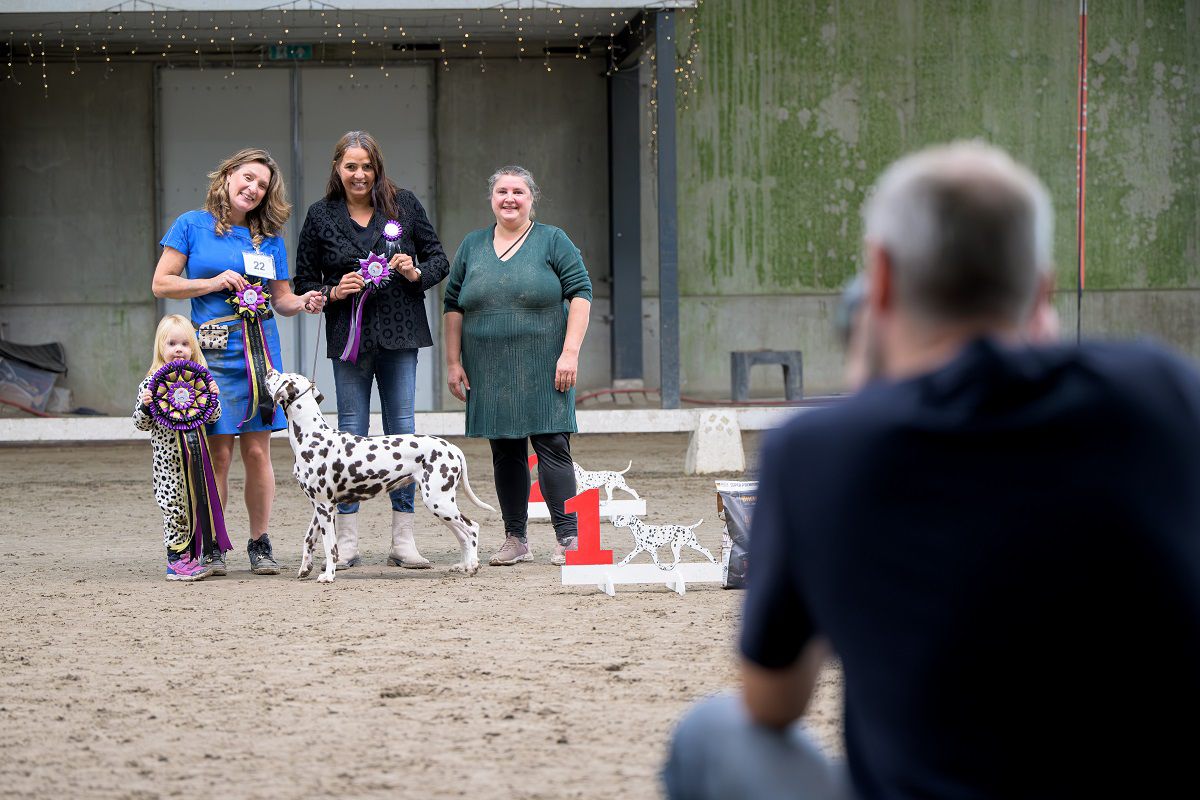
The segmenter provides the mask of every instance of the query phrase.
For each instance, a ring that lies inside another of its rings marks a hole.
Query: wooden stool
[[[749,400],[750,390],[750,368],[757,364],[777,364],[782,366],[784,380],[785,398],[789,401],[797,401],[803,398],[803,378],[802,353],[798,350],[779,351],[769,350],[758,350],[754,351],[731,351],[731,394],[734,402],[744,402]]]

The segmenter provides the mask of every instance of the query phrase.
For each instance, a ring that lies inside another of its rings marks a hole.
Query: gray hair
[[[488,178],[488,196],[489,202],[497,180],[504,176],[514,176],[525,182],[530,193],[533,208],[535,208],[541,196],[541,191],[529,170],[521,166],[509,165],[498,169]]]
[[[1020,323],[1032,308],[1040,276],[1052,270],[1053,211],[1047,190],[1038,178],[1000,149],[978,142],[960,142],[921,151],[897,161],[881,175],[863,209],[865,238],[886,251],[894,268],[897,302],[907,310],[932,322],[990,321],[1008,324]]]

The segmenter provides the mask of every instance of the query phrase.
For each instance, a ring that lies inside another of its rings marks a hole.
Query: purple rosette
[[[205,367],[193,361],[181,359],[167,363],[155,372],[149,386],[151,394],[150,413],[160,425],[176,431],[192,430],[211,421],[219,406],[216,397],[210,389],[211,375]]]
[[[382,234],[385,244],[386,257],[389,261],[391,256],[400,251],[399,241],[403,233],[403,228],[397,220],[389,219],[385,224],[383,228]]]
[[[244,287],[236,292],[226,301],[233,306],[235,311],[239,316],[252,318],[264,314],[269,307],[270,294],[264,286],[259,283],[249,283]]]
[[[387,242],[392,243],[397,242],[401,237],[403,233],[403,228],[399,222],[395,220],[388,220],[385,224],[383,230],[383,237]]]
[[[368,286],[378,287],[386,284],[391,278],[391,269],[386,258],[380,254],[371,253],[368,258],[359,260],[360,267],[359,272]]]
[[[363,291],[353,297],[350,330],[344,350],[340,357],[341,360],[356,363],[362,339],[362,317],[366,301],[373,289],[377,290],[389,282],[393,273],[386,257],[372,252],[367,258],[359,260],[359,272],[365,283]],[[396,225],[395,237],[399,239],[399,223],[390,220],[385,227],[385,238],[388,237],[387,229],[389,225]]]
[[[247,283],[242,289],[233,292],[227,300],[241,319],[247,380],[250,391],[245,415],[239,427],[249,421],[257,413],[264,425],[271,425],[275,411],[274,401],[270,397],[265,381],[266,372],[272,366],[262,327],[262,323],[269,309],[270,293],[262,283]]]
[[[193,551],[198,559],[217,548],[224,552],[233,549],[225,527],[220,499],[204,427],[218,413],[219,401],[212,387],[216,384],[206,367],[190,360],[180,359],[168,363],[156,370],[149,383],[151,416],[162,426],[175,432],[184,467],[183,481],[188,504],[191,541],[184,547]]]

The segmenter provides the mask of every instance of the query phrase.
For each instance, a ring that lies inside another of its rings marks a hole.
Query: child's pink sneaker
[[[166,577],[170,581],[195,581],[203,579],[212,574],[213,569],[211,565],[205,565],[199,560],[192,558],[189,554],[173,560],[168,558]]]

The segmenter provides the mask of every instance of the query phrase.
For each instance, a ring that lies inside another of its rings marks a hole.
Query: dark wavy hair
[[[345,192],[338,170],[338,165],[348,149],[354,147],[361,148],[366,151],[369,160],[374,168],[375,180],[371,190],[372,206],[376,209],[382,211],[387,218],[394,219],[398,217],[398,207],[397,196],[399,187],[386,176],[383,159],[378,143],[370,134],[364,131],[349,131],[340,138],[335,147],[329,180],[327,184],[325,200],[345,199]]]

